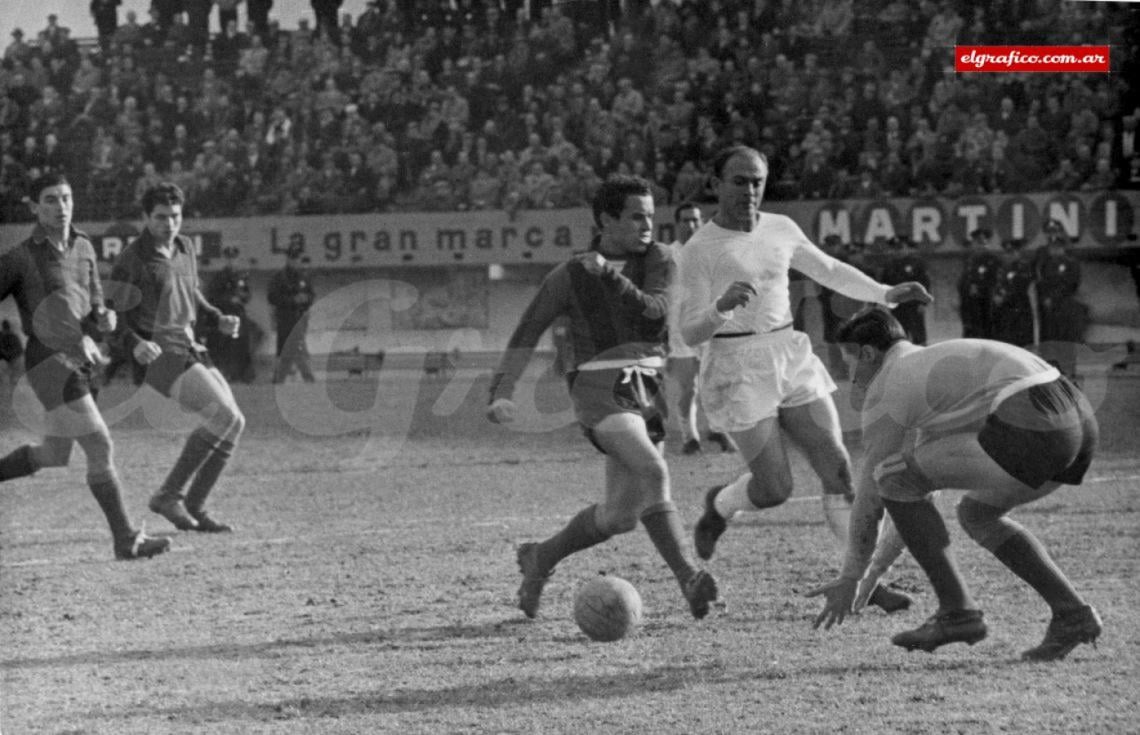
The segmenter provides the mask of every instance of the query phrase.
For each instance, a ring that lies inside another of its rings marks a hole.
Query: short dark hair
[[[605,213],[613,217],[619,217],[629,196],[652,196],[652,191],[649,182],[644,178],[637,176],[618,174],[613,174],[606,178],[599,187],[593,199],[592,206],[595,223],[601,227],[601,215]]]
[[[750,146],[742,145],[733,145],[721,149],[716,153],[712,159],[711,163],[713,175],[718,179],[722,177],[724,168],[729,160],[738,155],[746,155],[758,157],[766,166],[768,163],[766,155],[760,151]]]
[[[676,206],[674,210],[674,222],[679,222],[682,212],[689,209],[694,209],[701,210],[700,206],[695,201],[687,200]]]
[[[31,182],[27,190],[28,196],[32,202],[37,202],[44,189],[50,188],[56,186],[66,185],[70,186],[69,182],[63,174],[58,172],[48,172],[38,177]]]
[[[885,308],[878,306],[871,306],[861,310],[840,325],[836,333],[836,340],[839,344],[868,345],[884,352],[896,343],[907,339],[906,331],[895,317]]]
[[[141,203],[144,214],[148,215],[153,212],[156,207],[161,205],[180,206],[184,204],[185,200],[183,192],[176,184],[169,182],[163,182],[149,187],[142,196]]]

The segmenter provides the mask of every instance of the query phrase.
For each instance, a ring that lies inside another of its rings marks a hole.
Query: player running
[[[543,589],[555,567],[563,558],[635,529],[640,519],[657,550],[673,572],[695,618],[705,618],[719,593],[713,575],[694,566],[684,548],[682,522],[670,495],[669,471],[663,455],[666,408],[662,372],[666,351],[667,293],[674,270],[667,247],[652,240],[654,205],[649,184],[639,177],[612,176],[600,186],[593,203],[594,219],[600,231],[588,251],[555,268],[543,281],[512,335],[491,384],[488,418],[498,424],[512,421],[516,410],[511,399],[516,383],[544,331],[560,316],[567,319],[572,355],[567,380],[576,415],[589,441],[606,456],[606,482],[603,500],[578,512],[561,531],[539,543],[522,543],[516,553],[523,579],[518,591],[518,607],[530,618],[536,617]]]
[[[705,510],[694,530],[696,552],[703,559],[711,558],[717,542],[737,512],[753,512],[785,503],[793,491],[793,480],[784,436],[802,450],[823,484],[823,514],[833,534],[845,545],[852,492],[849,454],[843,444],[837,410],[831,396],[837,387],[812,349],[808,335],[792,329],[788,271],[791,267],[834,290],[856,300],[886,304],[914,300],[929,304],[931,297],[924,287],[914,281],[887,287],[818,249],[789,217],[760,210],[769,169],[765,155],[747,146],[734,146],[721,151],[712,163],[719,207],[715,216],[692,237],[680,255],[680,321],[683,337],[689,345],[707,345],[701,363],[701,400],[711,428],[731,435],[749,470],[727,485],[712,488],[705,497]],[[870,602],[890,612],[907,608],[910,598],[868,579]],[[901,543],[884,543],[885,569],[901,549]]]
[[[92,395],[93,370],[107,362],[87,330],[112,331],[116,324],[115,314],[105,308],[94,248],[87,236],[72,227],[73,200],[71,186],[61,174],[46,174],[31,184],[29,202],[38,222],[28,239],[0,256],[0,300],[14,296],[24,332],[28,337],[26,352],[26,378],[45,411],[45,436],[39,445],[23,445],[0,459],[0,482],[33,474],[42,468],[66,466],[77,442],[87,458],[87,484],[105,516],[112,533],[114,554],[119,559],[147,558],[164,552],[171,546],[168,538],[152,538],[133,526],[124,505],[119,477],[115,468],[111,435]]]

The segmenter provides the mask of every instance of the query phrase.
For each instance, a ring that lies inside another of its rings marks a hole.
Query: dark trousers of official
[[[1083,340],[1085,317],[1082,306],[1073,299],[1064,299],[1040,310],[1040,354],[1046,360],[1056,365],[1061,372],[1072,379],[1077,373],[1078,348]]]
[[[277,338],[277,361],[273,379],[273,383],[283,383],[295,366],[300,371],[302,379],[306,382],[314,382],[315,379],[311,369],[306,341],[306,331],[301,325],[291,330],[278,329]]]

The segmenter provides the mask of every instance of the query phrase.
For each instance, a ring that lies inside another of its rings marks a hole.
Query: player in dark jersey
[[[0,256],[0,301],[11,295],[16,301],[23,331],[27,335],[25,376],[44,409],[45,436],[39,445],[23,445],[0,459],[0,482],[30,475],[42,468],[67,466],[74,443],[80,446],[87,458],[87,482],[111,529],[115,556],[120,559],[148,558],[168,550],[170,539],[149,537],[134,527],[124,506],[119,477],[114,465],[112,437],[91,393],[95,369],[106,361],[88,332],[91,322],[104,333],[115,329],[116,315],[105,308],[94,248],[87,236],[71,227],[73,207],[72,190],[65,177],[52,173],[36,180],[30,190],[30,204],[38,222],[29,238]]]
[[[668,292],[674,268],[668,247],[652,240],[654,206],[649,183],[638,177],[612,176],[600,186],[592,206],[600,232],[588,251],[551,270],[520,320],[492,380],[488,416],[496,424],[515,420],[514,388],[542,334],[560,317],[565,317],[574,363],[566,376],[575,413],[588,439],[606,456],[605,499],[580,511],[560,532],[542,542],[520,544],[516,554],[523,580],[518,591],[518,605],[528,617],[536,617],[543,589],[558,562],[569,555],[636,529],[639,520],[674,574],[695,618],[705,618],[719,593],[710,573],[695,567],[685,549],[683,526],[670,494],[669,473],[663,454],[666,408],[663,373],[667,347]]]
[[[121,338],[134,359],[135,372],[143,382],[184,409],[202,416],[203,424],[191,433],[181,454],[160,489],[150,498],[149,508],[167,519],[178,529],[217,533],[232,531],[230,526],[211,517],[204,505],[226,465],[244,428],[245,420],[223,375],[211,363],[206,349],[195,340],[194,326],[200,311],[216,321],[220,331],[229,337],[238,334],[240,317],[225,314],[206,300],[200,289],[196,250],[192,240],[180,234],[184,197],[179,187],[165,182],[149,188],[142,197],[145,231],[122,252],[114,267],[108,289],[108,302],[122,314]]]

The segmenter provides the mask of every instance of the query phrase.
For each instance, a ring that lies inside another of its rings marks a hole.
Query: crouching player
[[[921,348],[909,342],[896,319],[884,310],[869,308],[842,325],[838,337],[853,366],[855,388],[865,390],[861,421],[866,454],[858,483],[845,562],[840,577],[808,593],[827,600],[814,626],[840,624],[850,612],[856,589],[875,544],[884,506],[910,551],[928,577],[940,603],[937,612],[920,627],[894,635],[891,642],[904,648],[931,651],[950,642],[977,643],[988,634],[984,619],[950,553],[948,530],[930,495],[940,488],[966,490],[956,512],[965,532],[1035,590],[1050,607],[1053,616],[1041,644],[1022,653],[1025,660],[1061,660],[1080,643],[1094,643],[1103,628],[1097,612],[1080,595],[1034,535],[1007,515],[1012,508],[1043,498],[1063,484],[1080,485],[1093,457],[1100,432],[1092,409],[1084,395],[1056,369],[1032,353],[1012,345],[986,340],[956,339]]]
[[[593,202],[594,218],[601,232],[587,251],[552,270],[521,318],[492,381],[488,417],[493,422],[506,423],[514,419],[513,389],[542,333],[559,317],[567,317],[573,356],[567,379],[576,415],[588,439],[606,456],[606,486],[603,500],[578,512],[561,531],[540,543],[524,543],[517,548],[517,560],[523,579],[518,592],[518,606],[530,618],[536,617],[543,589],[559,560],[634,529],[641,520],[655,546],[676,577],[694,618],[705,618],[718,595],[715,579],[706,571],[695,568],[684,548],[682,522],[670,496],[669,473],[663,454],[665,404],[661,371],[666,353],[667,294],[674,267],[666,247],[652,240],[654,206],[648,182],[636,177],[613,176],[601,184]]]

